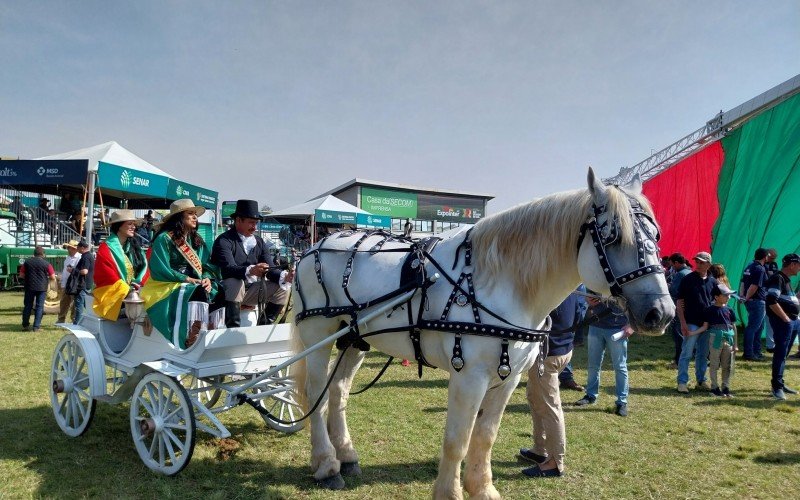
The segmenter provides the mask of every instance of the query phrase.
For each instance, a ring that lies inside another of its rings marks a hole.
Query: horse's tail
[[[307,366],[306,359],[303,358],[292,364],[292,376],[294,380],[297,400],[304,412],[308,412],[308,401],[306,385],[307,375]],[[297,354],[306,349],[302,342],[298,326],[296,322],[292,321],[290,337],[291,337],[291,345],[293,354]]]

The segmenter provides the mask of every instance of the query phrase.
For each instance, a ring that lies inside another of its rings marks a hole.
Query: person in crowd
[[[735,312],[727,305],[730,298],[734,293],[726,284],[719,282],[712,290],[713,304],[704,311],[704,323],[696,332],[700,333],[709,331],[710,352],[709,357],[710,366],[711,394],[718,397],[732,397],[730,390],[730,378],[733,370],[736,347],[734,326],[736,319]],[[720,365],[722,369],[722,384],[720,389],[717,375]]]
[[[59,207],[59,211],[63,216],[63,220],[69,220],[72,216],[74,214],[74,210],[72,204],[73,194],[68,192],[63,195],[60,202]]]
[[[670,256],[663,256],[661,259],[661,265],[664,271],[665,280],[669,286],[671,283],[674,272],[672,267],[671,262]]]
[[[130,209],[116,210],[109,218],[110,233],[107,239],[99,246],[95,261],[93,310],[97,316],[113,321],[118,320],[124,299],[132,289],[139,290],[147,280],[148,268],[145,254],[135,237],[135,230],[140,221]]]
[[[48,212],[50,209],[50,200],[49,200],[43,196],[41,196],[38,200],[38,208],[44,213]]]
[[[78,251],[81,257],[75,268],[74,272],[78,274],[79,278],[77,289],[77,293],[74,297],[74,319],[73,324],[79,325],[85,311],[85,296],[92,291],[95,262],[95,258],[91,251],[91,245],[82,239],[77,246]]]
[[[43,217],[44,227],[46,231],[50,236],[52,242],[55,242],[58,234],[58,224],[59,224],[57,212],[53,209],[49,209]]]
[[[709,334],[705,332],[695,333],[703,323],[703,313],[712,303],[711,291],[717,284],[716,279],[708,273],[712,260],[711,255],[707,252],[698,252],[694,258],[696,270],[686,275],[680,283],[676,312],[680,322],[683,339],[681,354],[679,358],[677,378],[677,391],[681,393],[688,393],[689,369],[690,361],[694,353],[695,363],[695,374],[698,388],[710,390],[711,386],[706,379],[706,374],[708,363],[709,341]]]
[[[678,293],[680,284],[684,277],[692,271],[685,258],[681,253],[677,252],[670,255],[670,264],[672,277],[668,287],[670,295],[677,307]],[[683,342],[680,320],[677,315],[673,319],[670,325],[670,330],[673,338],[674,348],[675,348],[673,362],[669,367],[672,369],[677,369]]]
[[[43,247],[36,246],[33,253],[33,257],[26,259],[19,270],[19,277],[24,280],[24,302],[22,314],[22,330],[31,330],[35,332],[40,329],[46,295],[50,280],[54,281],[56,277],[53,267],[45,258],[45,251]],[[34,311],[34,322],[32,328],[30,324],[30,314]]]
[[[595,404],[599,394],[600,380],[600,373],[605,350],[609,351],[615,375],[616,408],[615,413],[623,418],[628,416],[627,398],[629,389],[627,363],[627,340],[633,333],[623,309],[613,303],[606,304],[595,298],[587,298],[590,309],[589,313],[597,316],[597,320],[590,325],[587,342],[588,350],[587,382],[585,395],[574,404],[578,406],[585,406]]]
[[[585,297],[586,289],[585,284],[580,284],[576,290],[575,296],[576,302],[575,320],[573,346],[578,347],[579,334],[587,327],[583,324],[588,308],[588,304]],[[560,389],[583,392],[585,388],[575,381],[571,361],[564,367],[559,376]],[[583,343],[583,337],[580,338],[581,346]]]
[[[241,326],[241,309],[253,310],[258,304],[259,298],[267,300],[262,287],[264,277],[280,285],[280,273],[270,273],[270,264],[274,264],[269,248],[262,238],[255,234],[258,222],[262,219],[258,209],[258,203],[254,200],[237,200],[235,211],[232,215],[233,227],[216,238],[212,248],[211,263],[219,267],[223,281],[225,293],[225,309],[226,325],[230,328]]]
[[[218,268],[210,263],[210,251],[197,231],[198,219],[205,211],[205,207],[195,206],[191,199],[178,199],[171,204],[169,213],[158,226],[148,260],[150,279],[142,294],[149,317],[154,327],[166,338],[179,348],[188,348],[196,342],[204,322],[209,329],[216,328],[216,320],[209,325],[208,317],[223,306],[221,301],[210,308],[208,304],[216,299],[220,277]]]
[[[9,211],[15,214],[16,219],[17,231],[21,231],[23,227],[23,218],[24,210],[25,206],[21,200],[20,196],[14,196],[9,206]]]
[[[743,270],[739,293],[740,299],[744,304],[749,319],[743,333],[743,359],[750,361],[759,361],[763,359],[761,351],[761,337],[766,315],[766,289],[764,285],[767,278],[765,264],[768,252],[765,248],[758,248],[754,254],[754,260]]]
[[[713,263],[709,268],[709,274],[715,278],[718,282],[723,284],[730,288],[731,286],[726,270],[723,264],[719,263]]]
[[[786,386],[783,377],[786,360],[793,329],[797,328],[798,316],[800,309],[797,297],[791,288],[790,277],[797,275],[800,270],[800,256],[792,252],[784,256],[782,260],[783,267],[767,280],[766,286],[767,290],[766,299],[768,320],[771,324],[774,332],[775,348],[772,361],[772,370],[771,384],[773,397],[778,400],[786,400],[786,394],[797,394],[797,391]]]
[[[766,272],[765,282],[779,270],[777,262],[777,251],[773,248],[767,248],[767,255],[764,263],[764,267]],[[768,353],[773,353],[775,345],[773,332],[769,320],[764,320],[765,334],[765,348]]]
[[[407,238],[411,238],[413,229],[413,226],[410,220],[410,219],[407,218],[403,229],[403,236]]]
[[[57,323],[65,323],[67,313],[71,311],[71,320],[75,322],[75,310],[73,307],[74,295],[66,293],[67,280],[82,257],[78,250],[78,241],[72,240],[62,246],[69,252],[65,259],[60,278],[61,299],[60,300]]]
[[[155,220],[154,213],[153,215],[153,210],[148,210],[144,217],[144,222],[142,227],[146,233],[146,238],[149,242],[154,238]]]
[[[548,347],[547,356],[544,360],[544,373],[540,376],[537,362],[529,369],[526,393],[531,413],[533,425],[533,448],[521,448],[518,457],[533,464],[521,472],[528,477],[557,477],[563,475],[566,446],[565,424],[560,395],[558,375],[569,362],[572,357],[576,307],[576,297],[573,293],[550,314],[552,321],[551,333],[548,337]]]

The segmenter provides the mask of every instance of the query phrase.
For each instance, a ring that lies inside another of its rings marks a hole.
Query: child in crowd
[[[732,397],[730,390],[730,379],[733,369],[736,346],[734,325],[736,320],[735,312],[727,306],[730,296],[735,293],[723,283],[718,283],[712,290],[713,304],[704,310],[704,324],[694,333],[698,334],[704,331],[709,330],[710,353],[709,357],[710,365],[709,369],[712,389],[711,394],[720,397]],[[722,366],[722,383],[721,390],[718,384],[717,371]]]

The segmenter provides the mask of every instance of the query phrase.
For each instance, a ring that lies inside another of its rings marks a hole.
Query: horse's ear
[[[642,193],[642,189],[643,183],[640,175],[637,173],[630,182],[625,188],[628,192],[638,195]]]
[[[587,180],[589,190],[595,200],[599,200],[604,197],[606,191],[606,187],[601,180],[596,177],[593,169],[589,166]]]

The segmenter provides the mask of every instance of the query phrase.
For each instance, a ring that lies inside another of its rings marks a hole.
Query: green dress
[[[212,287],[207,300],[212,301],[216,295],[218,283],[220,279],[219,269],[209,262],[210,252],[204,242],[197,248],[189,242],[181,249],[174,242],[170,233],[162,232],[153,241],[148,257],[150,277],[142,294],[149,317],[153,325],[160,333],[177,347],[185,348],[188,327],[187,322],[188,302],[200,285],[187,283],[187,277],[201,279],[210,278]]]

